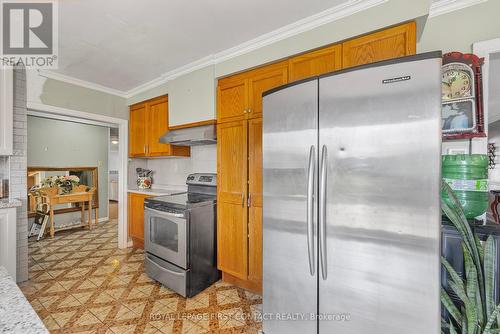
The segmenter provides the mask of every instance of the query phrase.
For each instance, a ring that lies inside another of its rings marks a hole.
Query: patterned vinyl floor
[[[143,272],[144,251],[131,248],[122,250],[117,248],[117,222],[107,222],[92,230],[76,230],[57,233],[54,239],[47,238],[38,242],[29,240],[29,280],[19,286],[51,333],[106,333],[111,334],[146,333],[258,333],[261,328],[260,317],[262,298],[259,296],[220,281],[193,298],[185,298],[149,279]]]

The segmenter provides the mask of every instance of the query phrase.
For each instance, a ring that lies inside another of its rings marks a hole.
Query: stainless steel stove
[[[186,181],[189,190],[185,193],[149,198],[145,199],[145,220],[144,224],[145,242],[145,271],[148,276],[185,297],[191,297],[202,291],[220,278],[220,273],[217,269],[216,256],[216,174],[199,174],[190,174]]]

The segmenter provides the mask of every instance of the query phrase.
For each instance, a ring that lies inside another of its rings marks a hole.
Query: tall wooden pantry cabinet
[[[297,55],[275,63],[218,80],[217,97],[218,211],[218,267],[223,273],[223,280],[258,293],[262,291],[262,95],[264,91],[298,80],[353,66],[414,54],[416,49],[415,21],[401,25]]]

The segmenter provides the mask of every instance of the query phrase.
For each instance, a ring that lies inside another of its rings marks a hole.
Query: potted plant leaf
[[[44,179],[41,184],[42,187],[57,187],[59,194],[67,194],[71,192],[73,188],[79,185],[80,180],[77,176],[73,175],[66,175],[62,176],[50,176]]]
[[[448,287],[459,297],[461,304],[454,303],[446,290],[441,287],[441,301],[450,315],[448,321],[443,320],[441,333],[458,334],[489,334],[500,333],[500,305],[495,305],[494,294],[494,286],[495,282],[494,263],[495,250],[494,239],[490,236],[483,245],[478,237],[472,230],[465,216],[463,208],[450,187],[446,182],[442,182],[441,191],[448,196],[448,203],[441,199],[441,209],[458,231],[462,239],[462,244],[464,259],[465,278],[461,277],[443,256],[441,261],[448,274]]]

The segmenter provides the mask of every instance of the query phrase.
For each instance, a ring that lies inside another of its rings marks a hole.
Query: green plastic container
[[[482,215],[486,212],[488,204],[488,159],[487,155],[474,154],[470,155],[460,154],[462,155],[442,155],[442,179],[449,184],[464,208],[465,214],[468,219]],[[448,195],[442,193],[443,199],[449,203]]]

